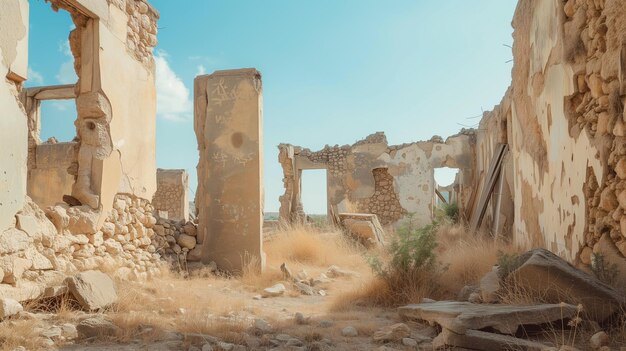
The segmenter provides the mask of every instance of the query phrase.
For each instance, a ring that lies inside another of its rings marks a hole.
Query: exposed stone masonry
[[[157,45],[157,22],[159,18],[159,13],[149,4],[143,0],[126,0],[125,10],[129,17],[128,20],[127,49],[135,58],[147,66],[151,66],[153,63],[152,49]]]
[[[589,255],[604,233],[608,234],[622,254],[626,255],[626,181],[626,134],[623,103],[626,83],[623,79],[625,45],[622,41],[622,36],[615,32],[621,11],[626,10],[625,5],[614,1],[578,1],[570,0],[565,2],[563,7],[566,18],[564,25],[566,58],[570,60],[576,72],[575,79],[577,91],[566,100],[569,108],[567,112],[572,128],[571,133],[575,135],[588,130],[600,152],[600,158],[608,160],[607,177],[598,184],[590,171],[585,186],[589,195],[586,208],[588,221],[585,233],[585,246],[581,249],[580,260],[586,262],[590,262]]]
[[[393,185],[393,178],[386,168],[378,168],[373,170],[373,174],[375,183],[375,190],[373,195],[369,199],[357,201],[358,212],[376,214],[382,225],[387,225],[397,221],[403,217],[406,213],[400,203]]]

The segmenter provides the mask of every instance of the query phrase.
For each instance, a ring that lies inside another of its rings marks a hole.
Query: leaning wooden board
[[[474,231],[480,227],[492,193],[501,173],[502,163],[505,154],[508,149],[507,144],[498,144],[496,147],[490,163],[489,169],[487,173],[483,188],[477,205],[474,210],[470,222],[470,228]]]

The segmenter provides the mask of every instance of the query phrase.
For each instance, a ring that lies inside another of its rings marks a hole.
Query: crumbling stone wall
[[[343,212],[363,212],[376,214],[384,225],[390,224],[395,225],[409,213],[413,214],[417,224],[426,224],[431,221],[433,213],[433,201],[435,185],[433,169],[439,167],[459,168],[462,174],[459,188],[461,205],[467,203],[467,188],[471,188],[472,176],[474,132],[470,130],[448,138],[445,142],[439,137],[423,142],[389,146],[383,132],[375,133],[352,145],[336,146],[327,146],[323,149],[315,152],[288,144],[279,145],[279,161],[283,167],[284,175],[285,194],[280,197],[281,204],[280,215],[281,220],[290,221],[303,218],[301,199],[301,172],[307,169],[327,169],[329,214],[337,214]]]
[[[481,124],[490,135],[502,135],[495,120],[507,120],[507,141],[510,147],[511,169],[507,182],[512,185],[513,214],[505,214],[513,224],[513,239],[519,243],[545,247],[571,261],[590,265],[592,252],[601,252],[622,266],[626,250],[626,148],[624,107],[626,61],[623,41],[626,23],[626,3],[619,0],[567,0],[531,1],[519,1],[513,21],[514,32],[512,85],[500,106],[510,106],[510,110],[499,108],[485,115]],[[477,159],[485,159],[489,154],[489,150],[477,149]]]
[[[167,211],[169,219],[177,221],[185,221],[189,219],[188,183],[188,175],[186,171],[182,169],[157,169],[157,190],[154,195],[152,201],[152,205],[158,210],[163,211]]]
[[[131,279],[144,279],[160,272],[161,258],[153,228],[156,222],[149,202],[156,188],[155,139],[156,98],[154,80],[154,68],[151,51],[155,41],[157,13],[150,6],[146,10],[141,1],[124,1],[50,0],[52,8],[70,12],[76,28],[70,34],[69,39],[79,80],[75,85],[24,89],[22,83],[27,78],[28,18],[28,0],[8,0],[0,2],[0,54],[0,70],[7,77],[0,82],[0,112],[5,117],[0,120],[0,295],[22,300],[36,297],[48,281],[62,278],[65,273],[96,268],[114,271],[117,275]],[[78,117],[76,143],[39,144],[39,99],[76,98]],[[142,27],[133,30],[130,18],[142,18]],[[38,198],[39,206],[26,195],[28,173],[31,177],[27,190]],[[139,35],[139,51],[131,49],[135,34]],[[40,191],[50,182],[56,182],[48,194]],[[74,196],[66,203],[59,203],[62,195]],[[44,212],[40,206],[51,206]]]

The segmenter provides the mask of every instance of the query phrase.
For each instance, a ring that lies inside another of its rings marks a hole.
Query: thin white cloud
[[[55,77],[60,84],[72,84],[77,82],[78,78],[74,69],[74,58],[71,52],[69,41],[66,41],[59,44],[59,51],[69,58],[68,60],[62,63],[60,67],[58,72]]]
[[[163,51],[157,51],[155,56],[156,74],[157,104],[157,116],[169,121],[184,121],[189,120],[192,113],[192,103],[189,90],[185,85],[182,80],[171,68],[167,59],[167,53]]]
[[[197,77],[199,75],[205,75],[206,73],[206,67],[205,69],[204,65],[201,64],[197,66],[197,75],[196,73]]]
[[[30,67],[28,69],[28,80],[32,83],[36,85],[43,85],[44,83],[44,79],[42,74],[35,70]]]

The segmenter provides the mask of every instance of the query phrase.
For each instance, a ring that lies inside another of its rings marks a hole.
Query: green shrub
[[[434,270],[436,263],[435,247],[437,246],[436,237],[438,222],[434,220],[431,224],[418,228],[415,224],[411,214],[409,217],[397,231],[397,238],[389,245],[390,260],[385,264],[377,257],[369,257],[368,262],[373,270],[378,274],[384,277],[386,276],[414,272],[421,270]]]
[[[497,258],[498,274],[501,278],[506,278],[511,272],[517,268],[519,255],[517,254],[507,254],[502,251],[498,250],[497,254]]]
[[[442,209],[444,214],[446,218],[454,222],[457,222],[459,218],[459,208],[457,204],[458,203],[449,203],[447,204],[442,204]]]

